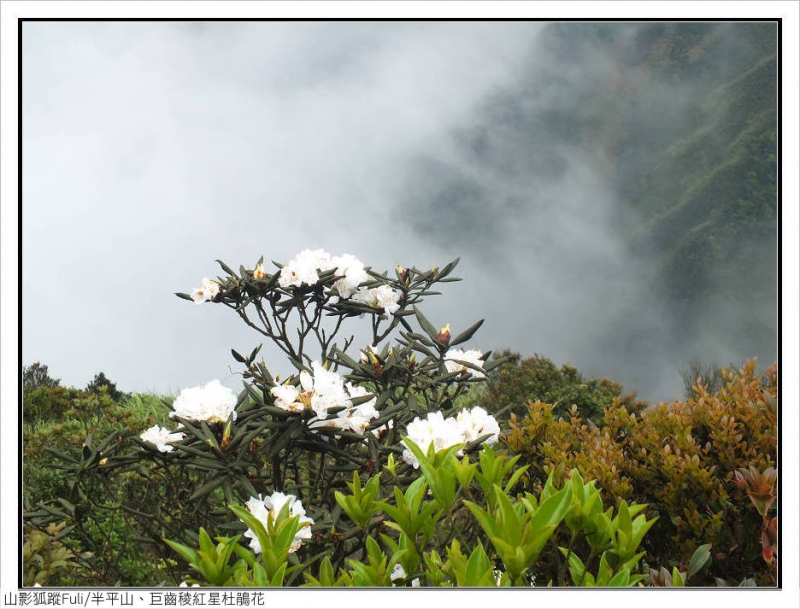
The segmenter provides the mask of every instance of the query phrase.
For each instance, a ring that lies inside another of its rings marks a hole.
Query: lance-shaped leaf
[[[224,272],[225,272],[230,276],[236,278],[236,275],[232,269],[221,260],[217,259],[216,261],[220,266]]]
[[[477,331],[483,324],[485,320],[481,319],[466,330],[462,332],[450,341],[450,345],[451,347],[465,342],[469,340]]]
[[[687,570],[687,579],[698,572],[707,564],[711,561],[711,554],[710,552],[711,544],[705,544],[698,547],[693,554],[690,560]]]
[[[421,312],[415,305],[413,310],[420,326],[435,344],[439,344],[437,339],[439,332],[435,327]]]

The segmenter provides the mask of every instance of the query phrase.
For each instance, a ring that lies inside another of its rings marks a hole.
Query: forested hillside
[[[529,68],[514,88],[499,91],[482,107],[475,125],[453,133],[449,154],[419,159],[407,200],[419,231],[455,248],[466,243],[481,243],[491,264],[524,264],[543,297],[527,298],[532,313],[548,319],[531,329],[530,350],[551,354],[563,344],[563,357],[600,373],[652,387],[665,370],[635,379],[635,362],[658,352],[669,373],[691,358],[729,363],[758,356],[765,365],[777,356],[777,29],[774,23],[547,23],[531,48]],[[601,368],[610,361],[621,362],[615,370]],[[577,301],[597,303],[593,309],[576,305]]]

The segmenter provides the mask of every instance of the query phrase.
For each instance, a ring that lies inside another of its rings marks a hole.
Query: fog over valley
[[[487,320],[468,347],[541,355],[577,367],[586,376],[608,377],[650,401],[671,400],[684,394],[682,371],[690,361],[737,365],[758,356],[760,369],[777,360],[777,29],[773,23],[391,22],[26,22],[23,27],[22,363],[43,362],[64,385],[84,386],[101,370],[123,390],[168,393],[216,378],[238,390],[241,370],[229,349],[248,353],[262,341],[229,310],[209,304],[198,306],[175,297],[222,272],[214,260],[252,268],[257,260],[285,262],[305,248],[352,254],[377,270],[393,270],[396,264],[426,268],[460,258],[455,282],[425,302],[425,313],[437,326],[449,322],[455,334],[483,317]],[[266,344],[261,354],[274,373],[291,371],[277,350]]]

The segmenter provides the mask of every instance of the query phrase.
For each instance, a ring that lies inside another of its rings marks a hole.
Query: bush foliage
[[[635,394],[623,394],[623,386],[606,378],[586,378],[573,366],[567,363],[559,367],[549,359],[538,354],[524,359],[517,353],[499,352],[498,357],[506,358],[507,362],[502,365],[491,374],[480,396],[485,403],[491,404],[494,411],[508,410],[523,417],[530,401],[539,401],[553,405],[554,416],[562,416],[575,405],[581,417],[602,426],[604,410],[617,400],[632,412],[639,412],[647,403],[636,399]]]
[[[631,413],[618,399],[604,411],[605,426],[590,426],[574,407],[563,417],[556,417],[553,406],[539,401],[530,403],[528,413],[520,420],[513,416],[507,446],[530,466],[524,481],[532,489],[540,488],[550,474],[558,480],[574,467],[585,476],[596,479],[605,496],[611,503],[621,500],[649,503],[648,513],[660,518],[645,540],[648,563],[671,567],[677,566],[703,544],[712,544],[713,565],[696,584],[716,584],[716,578],[735,583],[750,579],[761,585],[774,585],[774,562],[762,560],[762,517],[752,504],[745,489],[737,487],[737,470],[753,468],[759,473],[777,465],[777,378],[774,364],[761,376],[756,374],[756,361],[750,361],[738,371],[723,369],[724,385],[714,394],[697,385],[691,399],[660,404],[637,414]],[[775,493],[774,485],[766,491]]]

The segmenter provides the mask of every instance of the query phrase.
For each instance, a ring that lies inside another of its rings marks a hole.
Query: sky
[[[648,400],[670,400],[683,394],[681,371],[690,359],[728,363],[763,354],[737,351],[736,345],[705,334],[690,344],[677,344],[663,304],[643,289],[652,268],[627,250],[614,214],[615,186],[599,152],[556,141],[542,141],[539,153],[559,164],[552,174],[533,175],[512,169],[517,148],[482,157],[465,155],[464,141],[497,126],[496,101],[518,93],[529,114],[569,104],[577,86],[613,72],[613,60],[599,49],[589,64],[560,73],[560,86],[519,85],[537,71],[562,68],[542,47],[542,22],[213,22],[28,22],[23,29],[22,361],[43,363],[65,385],[83,387],[101,371],[122,390],[176,395],[181,389],[216,378],[239,389],[239,369],[229,350],[248,352],[262,341],[229,310],[211,305],[196,306],[174,296],[221,272],[214,260],[251,267],[259,257],[284,263],[304,248],[352,254],[379,271],[400,265],[427,268],[461,257],[456,273],[464,281],[445,285],[441,296],[426,301],[424,310],[437,327],[449,322],[456,332],[483,318],[485,325],[468,346],[486,351],[505,349],[576,365],[586,376],[608,376]],[[275,349],[266,344],[261,354],[275,374],[291,371]]]

